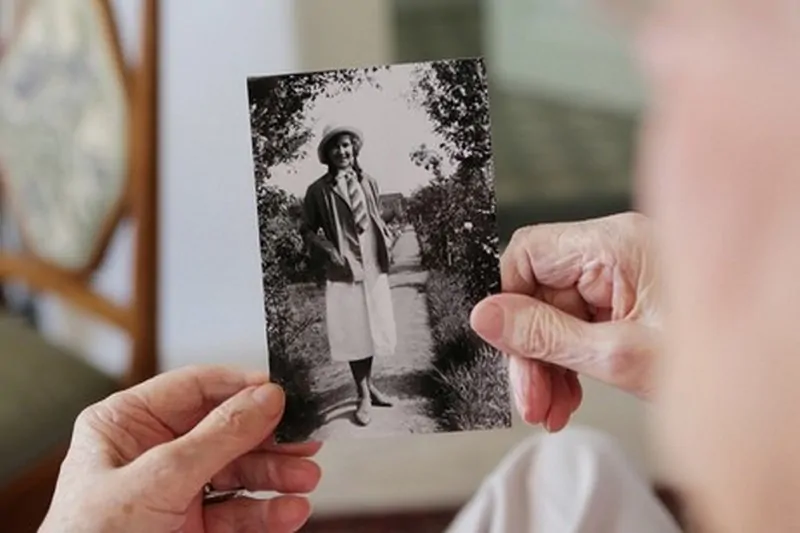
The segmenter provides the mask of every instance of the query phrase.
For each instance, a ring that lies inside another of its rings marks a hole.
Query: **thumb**
[[[141,478],[148,479],[149,486],[158,486],[163,494],[172,494],[177,498],[191,498],[216,474],[236,459],[252,450],[267,439],[278,424],[284,408],[285,400],[283,390],[273,382],[244,389],[214,409],[189,432],[173,441],[150,450],[134,462],[141,470]]]
[[[538,299],[518,294],[501,294],[487,298],[476,306],[471,315],[472,327],[485,341],[506,354],[537,360],[566,368],[639,396],[647,396],[651,388],[651,373],[654,360],[654,335],[650,328],[629,320],[595,323],[584,321]]]

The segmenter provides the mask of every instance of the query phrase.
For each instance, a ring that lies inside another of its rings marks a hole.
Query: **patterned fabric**
[[[2,177],[12,209],[31,251],[41,259],[67,269],[83,269],[91,259],[103,230],[125,193],[127,177],[127,98],[99,2],[82,0],[31,0],[21,29],[0,63],[0,164],[3,169]]]
[[[345,172],[345,177],[350,204],[352,210],[357,231],[360,235],[367,229],[368,221],[368,216],[364,194],[363,190],[358,180],[356,175],[353,171]]]

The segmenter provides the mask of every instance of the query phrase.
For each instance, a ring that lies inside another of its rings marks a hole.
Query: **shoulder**
[[[362,178],[365,183],[369,184],[370,187],[377,190],[378,186],[378,185],[377,181],[373,178],[371,174],[362,171]]]
[[[325,186],[328,178],[328,174],[327,173],[322,176],[318,178],[308,186],[306,192],[306,196],[318,194]]]

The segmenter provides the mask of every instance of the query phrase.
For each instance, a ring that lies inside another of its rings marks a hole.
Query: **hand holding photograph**
[[[511,405],[505,358],[470,331],[469,312],[478,301],[500,289],[499,260],[488,91],[483,59],[452,60],[249,78],[248,86],[270,374],[286,391],[286,413],[276,437],[281,442],[500,429],[511,427]]]

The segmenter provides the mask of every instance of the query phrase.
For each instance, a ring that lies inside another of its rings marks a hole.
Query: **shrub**
[[[311,363],[303,359],[302,351],[292,350],[293,345],[314,322],[312,316],[297,312],[290,300],[290,285],[310,275],[302,270],[305,262],[300,263],[303,247],[297,227],[296,212],[297,199],[276,188],[261,182],[256,187],[263,288],[270,362],[270,378],[283,387],[286,395],[286,418],[294,423],[279,427],[276,435],[279,439],[302,440],[315,428],[319,411],[318,399],[311,389]]]
[[[415,192],[409,201],[408,213],[420,240],[422,263],[428,269],[454,273],[462,279],[463,286],[469,298],[476,301],[499,290],[499,241],[496,222],[496,208],[490,174],[483,170],[471,170],[462,166],[452,177],[438,176],[429,184]]]
[[[435,179],[415,193],[408,203],[408,215],[420,237],[423,264],[429,269],[455,273],[462,277],[463,289],[472,300],[476,301],[499,290],[498,254],[499,242],[497,230],[487,72],[484,60],[463,59],[433,62],[421,68],[412,99],[424,108],[442,141],[437,148],[423,144],[409,154],[412,162],[431,173]],[[445,176],[446,161],[455,164],[455,171]]]
[[[295,351],[290,351],[270,358],[270,373],[272,380],[283,388],[285,393],[285,413],[284,420],[288,420],[292,423],[282,424],[276,429],[276,437],[279,442],[292,442],[305,440],[321,423],[319,399],[309,388],[312,381],[312,363],[304,358],[302,353]]]
[[[452,431],[475,430],[486,430],[508,425],[511,420],[509,406],[510,396],[504,369],[504,362],[496,352],[486,347],[481,347],[478,351],[479,355],[466,364],[451,365],[440,371],[436,377],[441,396],[438,400],[440,407],[437,414],[438,418],[443,421],[447,429]]]
[[[469,327],[469,316],[472,305],[464,286],[464,279],[439,272],[432,272],[427,282],[426,291],[434,349],[433,369],[429,378],[433,401],[432,409],[443,430],[450,431],[476,430],[493,428],[510,423],[510,392],[507,385],[505,360],[494,350],[484,343]]]

